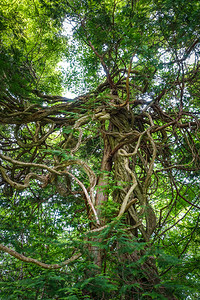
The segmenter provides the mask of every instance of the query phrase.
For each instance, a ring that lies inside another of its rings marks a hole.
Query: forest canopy
[[[111,299],[200,299],[199,211],[200,207],[200,73],[199,55],[200,51],[200,4],[198,0],[89,0],[2,0],[0,4],[0,214],[0,299]],[[67,97],[67,92],[75,93],[75,97]]]

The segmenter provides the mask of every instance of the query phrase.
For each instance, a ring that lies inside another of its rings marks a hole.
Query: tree
[[[17,299],[114,299],[185,299],[191,292],[195,300],[199,298],[197,261],[199,257],[197,250],[199,239],[199,151],[200,147],[199,132],[199,27],[198,18],[200,10],[198,1],[189,2],[177,0],[153,1],[71,1],[27,0],[11,2],[4,0],[1,6],[1,98],[0,102],[1,140],[0,165],[2,190],[1,195],[2,241],[0,245],[2,270],[0,288],[2,296],[6,299],[8,294]],[[79,97],[69,99],[60,95],[63,85],[79,91]],[[62,31],[63,22],[69,22],[73,32],[73,36],[65,38]],[[65,57],[70,66],[70,70],[58,70],[57,63]]]

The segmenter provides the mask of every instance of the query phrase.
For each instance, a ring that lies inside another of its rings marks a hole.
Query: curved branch
[[[133,181],[131,186],[124,199],[119,212],[117,218],[119,218],[123,215],[127,208],[128,201],[132,193],[136,187],[138,185],[137,180],[134,173],[130,169],[128,165],[128,161],[129,162],[127,158],[125,158],[125,162],[124,164],[127,171],[131,176]],[[127,154],[127,152],[123,149],[121,149],[118,151],[119,155],[126,156]]]
[[[83,190],[89,205],[91,208],[94,214],[97,224],[100,225],[100,222],[96,211],[92,202],[91,198],[88,193],[86,188],[82,182],[76,177],[74,175],[67,171],[65,171],[65,173],[71,176],[80,186]]]
[[[4,155],[0,154],[0,158],[2,158],[2,159],[7,161],[13,164],[14,165],[16,165],[26,167],[31,167],[45,169],[52,173],[59,175],[61,175],[61,173],[57,171],[53,168],[49,167],[48,166],[43,164],[31,163],[23,162],[16,160]]]
[[[149,165],[149,170],[148,168],[147,174],[144,185],[144,189],[146,189],[147,191],[149,181],[151,176],[153,172],[154,163],[156,158],[157,150],[156,146],[152,137],[150,134],[150,132],[149,132],[150,130],[147,130],[147,134],[151,143],[153,149],[153,153],[151,161]]]
[[[78,128],[79,132],[78,142],[77,143],[75,147],[71,150],[71,155],[72,155],[76,152],[77,152],[81,144],[83,133],[82,129],[80,128]]]
[[[23,143],[19,137],[17,136],[17,132],[18,128],[16,128],[16,130],[14,132],[15,137],[18,145],[23,148],[30,148],[38,146],[42,144],[48,137],[53,131],[55,127],[55,125],[56,124],[52,123],[51,127],[47,133],[39,139],[37,141],[36,136],[36,134],[35,134],[33,143],[27,144]],[[36,128],[36,132],[37,134],[37,130]]]
[[[81,255],[82,254],[78,253],[74,255],[70,258],[63,262],[59,264],[47,264],[39,261],[33,258],[28,257],[21,254],[13,250],[8,247],[1,244],[0,245],[0,250],[7,253],[16,258],[24,262],[28,263],[32,263],[46,269],[59,269],[65,266],[71,262],[72,262],[80,257]]]
[[[138,151],[141,141],[141,140],[143,136],[146,132],[145,130],[144,132],[142,132],[139,136],[139,138],[137,144],[133,153],[125,153],[123,149],[119,149],[118,152],[121,156],[130,157],[136,155]]]
[[[31,178],[32,179],[36,179],[42,182],[43,182],[44,185],[46,185],[48,181],[48,179],[47,177],[43,175],[39,175],[34,173],[30,173],[27,175],[26,176],[24,180],[24,184],[18,183],[14,181],[12,181],[6,173],[5,169],[1,166],[0,167],[0,171],[5,181],[11,185],[14,188],[18,190],[22,190],[28,187],[29,187]]]

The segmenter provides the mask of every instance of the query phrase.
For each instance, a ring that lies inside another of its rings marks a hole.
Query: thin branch
[[[9,183],[12,187],[18,190],[22,190],[28,187],[29,187],[31,178],[32,179],[36,179],[42,182],[43,182],[44,185],[46,185],[48,181],[47,177],[43,175],[39,175],[34,173],[30,173],[27,175],[26,176],[24,180],[24,184],[18,183],[14,181],[12,181],[6,173],[5,169],[1,166],[0,167],[0,171],[5,181]]]
[[[133,181],[132,183],[133,183],[129,190],[124,198],[124,199],[119,212],[117,218],[119,218],[123,215],[127,208],[128,201],[132,193],[138,184],[135,175],[129,167],[128,165],[129,161],[126,157],[125,159],[125,163],[124,164],[127,171],[131,176]],[[125,156],[127,155],[127,153],[124,149],[119,149],[121,150],[117,152],[119,153],[117,154]],[[123,155],[124,154],[126,155]]]
[[[74,255],[70,258],[63,262],[59,264],[47,264],[39,261],[33,258],[28,257],[21,254],[1,244],[0,245],[0,250],[11,255],[12,256],[24,262],[28,263],[32,263],[46,269],[59,269],[63,267],[77,259],[82,255],[79,253],[78,253]]]
[[[86,188],[82,182],[76,177],[74,175],[67,171],[65,171],[65,173],[71,176],[80,186],[83,190],[89,205],[91,208],[94,214],[97,224],[100,225],[100,222],[96,211],[93,204],[91,199],[88,193]]]

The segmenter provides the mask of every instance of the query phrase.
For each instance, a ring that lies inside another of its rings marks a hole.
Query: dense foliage
[[[0,6],[0,139],[0,214],[1,218],[0,229],[0,299],[7,299],[177,299],[200,299],[199,209],[200,141],[199,92],[200,72],[199,58],[200,44],[200,4],[198,0],[189,1],[183,0],[77,0],[2,0]],[[61,95],[66,89],[79,95],[72,100]],[[61,61],[65,62],[61,68]]]

